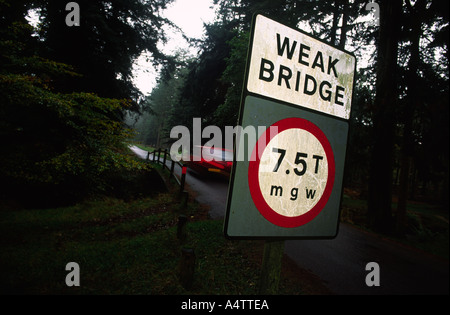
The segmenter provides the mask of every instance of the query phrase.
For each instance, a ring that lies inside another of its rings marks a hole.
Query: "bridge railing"
[[[149,151],[145,160],[150,161],[150,155],[153,154],[152,162],[162,164],[163,168],[169,170],[170,174],[169,179],[174,178],[177,183],[180,187],[180,195],[184,192],[186,176],[187,166],[179,161],[175,161],[170,158],[170,164],[168,158],[170,155],[167,149],[158,148],[160,149],[156,149],[152,152]],[[178,165],[181,169],[181,175],[179,179],[175,173],[175,165]]]

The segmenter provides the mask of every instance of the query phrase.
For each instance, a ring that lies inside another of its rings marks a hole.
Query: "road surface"
[[[449,262],[435,257],[421,251],[404,246],[371,233],[360,230],[350,225],[341,222],[337,238],[330,240],[290,240],[285,242],[285,253],[296,262],[299,267],[309,270],[323,280],[325,284],[333,293],[341,295],[370,295],[374,294],[393,295],[428,294],[449,294]],[[221,219],[225,216],[228,185],[228,181],[217,177],[205,178],[196,177],[193,173],[187,173],[186,182],[197,194],[197,201],[210,207],[210,216],[214,219]],[[379,267],[380,286],[366,286],[366,277],[373,269],[366,270],[366,265],[370,262],[376,262]],[[137,155],[146,158],[147,152],[134,147],[130,147]]]
[[[192,190],[196,192],[196,200],[201,204],[209,206],[210,208],[209,214],[212,219],[219,219],[224,217],[226,202],[227,198],[228,182],[226,178],[217,176],[205,177],[201,177],[193,171],[189,170],[186,177],[186,182]],[[135,154],[143,159],[147,159],[147,151],[141,149],[135,146],[131,146],[130,148]],[[176,163],[174,171],[177,174],[181,174],[181,169]],[[154,159],[152,153],[150,156],[150,160]],[[170,168],[170,161],[166,163]]]

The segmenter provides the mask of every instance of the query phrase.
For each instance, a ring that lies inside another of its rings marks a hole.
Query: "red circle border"
[[[301,118],[286,118],[275,123],[267,129],[258,140],[252,152],[251,158],[249,162],[248,175],[248,182],[251,195],[255,205],[260,213],[270,222],[278,226],[288,228],[293,228],[301,226],[313,220],[323,209],[328,201],[334,185],[335,173],[335,164],[333,150],[326,136],[316,125],[309,121]],[[258,153],[259,142],[265,140],[265,146],[261,151],[261,155],[265,148],[276,134],[270,134],[270,127],[277,127],[278,134],[288,129],[294,128],[306,130],[315,136],[319,141],[323,147],[327,157],[328,165],[328,176],[327,183],[321,198],[311,210],[301,215],[293,217],[284,216],[274,211],[267,203],[261,192],[259,181],[259,175],[260,155]]]

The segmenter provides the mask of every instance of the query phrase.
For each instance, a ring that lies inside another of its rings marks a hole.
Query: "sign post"
[[[259,289],[261,294],[277,294],[281,271],[281,262],[284,251],[284,239],[309,239],[332,238],[337,235],[347,141],[356,63],[355,57],[346,51],[333,47],[302,32],[258,14],[254,15],[238,124],[245,130],[248,126],[264,130],[255,143],[245,148],[245,133],[238,136],[228,195],[224,232],[227,238],[238,239],[265,239],[263,262]]]
[[[284,253],[284,241],[275,241],[267,240],[264,245],[263,259],[262,264],[260,277],[259,290],[259,295],[272,295],[277,294],[281,273],[282,258]]]
[[[251,143],[244,134],[237,136],[233,168],[230,180],[224,231],[227,238],[248,239],[268,239],[272,240],[333,238],[337,235],[344,169],[356,60],[352,54],[316,39],[303,32],[258,14],[254,15],[238,124],[245,130],[248,126],[261,130],[255,143]]]

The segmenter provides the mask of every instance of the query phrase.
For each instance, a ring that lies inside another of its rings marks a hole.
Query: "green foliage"
[[[37,164],[47,169],[52,169],[59,175],[66,173],[73,175],[85,173],[101,176],[105,171],[110,169],[131,168],[139,165],[119,151],[124,149],[122,143],[129,137],[129,131],[123,128],[122,124],[118,121],[107,117],[119,110],[128,106],[126,100],[104,99],[92,94],[84,93],[73,93],[66,95],[57,95],[57,101],[48,103],[49,109],[57,113],[59,119],[63,122],[68,134],[66,150],[50,159]]]
[[[182,87],[179,101],[181,108],[187,109],[187,115],[184,115],[184,125],[189,126],[192,122],[192,117],[202,117],[206,124],[214,124],[214,112],[217,107],[224,102],[228,86],[221,78],[222,74],[226,67],[226,58],[228,58],[230,53],[230,47],[229,42],[236,34],[236,30],[218,22],[205,26],[206,37],[201,46],[201,53],[195,61],[189,64],[189,69],[184,86]]]
[[[129,106],[129,101],[101,98],[91,93],[73,93],[67,94],[55,93],[45,84],[37,78],[25,75],[0,75],[0,95],[4,101],[1,105],[1,135],[4,140],[5,153],[1,155],[0,172],[7,177],[40,183],[53,183],[57,184],[73,176],[86,176],[91,180],[100,178],[107,171],[114,169],[142,167],[138,162],[124,154],[125,150],[124,143],[131,135],[131,131],[124,128],[121,122],[114,118],[118,111]]]
[[[102,97],[127,98],[137,99],[140,94],[132,82],[132,67],[135,60],[145,50],[152,56],[151,61],[156,65],[171,66],[171,57],[162,53],[157,46],[166,41],[165,26],[173,24],[159,13],[174,0],[131,0],[125,1],[121,0],[103,1],[79,0],[80,11],[80,26],[74,27],[66,27],[65,18],[68,13],[65,9],[67,2],[63,1],[38,1],[39,7],[42,8],[39,34],[45,42],[43,53],[51,59],[71,65],[83,76],[81,80],[71,77],[59,82],[59,86],[62,90],[68,87],[70,91],[76,91],[93,92]]]
[[[41,57],[37,53],[38,43],[29,38],[32,30],[26,23],[14,22],[6,29],[0,33],[0,57],[3,62],[0,67],[0,139],[2,143],[2,153],[0,157],[0,177],[3,187],[8,183],[8,188],[1,193],[6,197],[24,190],[35,191],[36,195],[42,194],[43,190],[51,190],[55,187],[79,193],[102,191],[108,187],[108,176],[124,170],[148,168],[129,154],[125,143],[132,135],[132,131],[124,127],[121,121],[121,112],[131,106],[131,100],[103,98],[92,93],[80,92],[60,92],[55,88],[56,82],[65,77],[80,77],[71,66]]]
[[[226,58],[227,66],[222,75],[222,80],[229,86],[224,103],[219,105],[214,113],[216,122],[218,126],[233,126],[237,123],[242,90],[244,81],[244,76],[243,69],[245,69],[250,32],[242,32],[228,42],[231,47],[230,57]]]
[[[153,117],[143,116],[138,126],[138,131],[142,134],[148,134],[148,130],[141,129],[150,125],[141,121],[146,119],[149,124],[153,119],[152,129],[159,130],[159,134],[153,134],[141,139],[150,144],[157,144],[164,145],[169,141],[169,133],[172,127],[179,125],[190,127],[194,117],[201,117],[205,124],[217,124],[216,114],[215,112],[218,106],[224,103],[230,83],[222,79],[222,75],[225,70],[230,51],[230,42],[235,36],[236,30],[218,22],[213,24],[205,26],[206,36],[200,45],[200,52],[197,58],[193,59],[186,57],[177,61],[183,66],[174,69],[165,80],[161,80],[145,102]],[[180,59],[184,56],[175,56]]]

